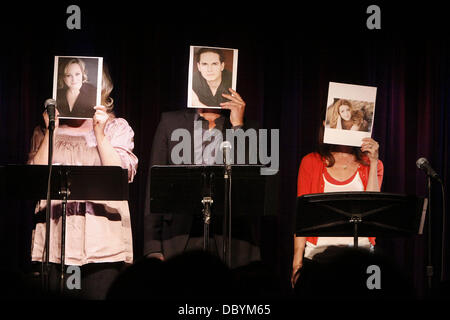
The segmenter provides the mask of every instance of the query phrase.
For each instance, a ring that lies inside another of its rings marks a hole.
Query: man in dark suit
[[[245,102],[237,92],[230,89],[231,94],[223,94],[229,101],[220,104],[223,109],[189,109],[171,112],[163,113],[154,137],[150,162],[150,168],[155,165],[166,165],[181,164],[198,164],[211,165],[216,163],[215,152],[221,139],[212,138],[208,142],[216,145],[212,147],[206,146],[203,140],[204,133],[216,129],[224,134],[227,129],[241,129],[246,130],[250,125],[244,121]],[[157,257],[163,260],[181,253],[186,250],[202,249],[203,234],[201,218],[189,215],[175,214],[159,214],[151,213],[149,197],[150,189],[150,170],[149,170],[146,195],[144,237],[144,255],[148,257]],[[244,217],[240,219],[236,217],[232,219],[233,229],[237,231],[232,236],[232,247],[231,268],[245,265],[252,261],[260,260],[259,239],[259,222],[257,218]],[[172,152],[179,141],[171,141],[172,133],[178,129],[184,129],[188,131],[191,137],[190,155],[181,155],[182,159],[173,157]],[[220,255],[222,244],[222,235],[211,234],[211,247],[217,249],[211,251]],[[200,134],[196,131],[201,130]]]

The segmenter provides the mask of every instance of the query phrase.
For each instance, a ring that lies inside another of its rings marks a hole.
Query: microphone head
[[[424,165],[425,165],[429,164],[428,160],[426,158],[423,157],[419,158],[416,162],[416,166],[420,169],[422,169]]]
[[[230,151],[232,147],[230,142],[228,141],[223,141],[220,145],[220,149],[230,149]]]
[[[44,104],[46,110],[47,108],[47,107],[51,105],[52,106],[56,106],[56,101],[53,99],[47,99]]]

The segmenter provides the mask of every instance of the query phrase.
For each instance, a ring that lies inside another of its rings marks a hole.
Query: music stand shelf
[[[78,166],[52,165],[50,184],[50,200],[61,200],[61,264],[60,287],[61,293],[64,289],[65,240],[66,236],[65,222],[66,220],[66,205],[68,200],[93,200],[102,201],[109,200],[113,201],[124,200],[128,200],[128,174],[127,170],[116,166]],[[27,165],[9,164],[4,166],[0,166],[0,197],[5,200],[36,200],[47,199],[47,187],[49,171],[49,166],[45,165]],[[47,252],[46,256],[43,262],[44,266],[43,279],[44,286],[48,291],[48,272],[49,268],[48,263],[49,252]],[[45,248],[49,251],[49,235],[46,235],[46,243]],[[46,230],[50,230],[50,222],[46,220]]]
[[[51,183],[51,199],[56,200],[62,200],[63,196],[60,192],[65,183],[64,179],[68,178],[67,182],[70,189],[68,200],[128,200],[128,175],[127,170],[120,167],[110,166],[77,166],[53,165]],[[0,179],[1,177],[0,193],[3,199],[34,200],[47,199],[47,181],[49,169],[47,165],[29,165],[9,164],[0,167]]]
[[[203,246],[206,251],[208,247],[209,231],[209,222],[221,216],[223,220],[223,259],[230,266],[231,252],[231,216],[235,217],[244,215],[257,216],[263,215],[264,211],[265,183],[265,176],[261,175],[261,165],[231,165],[231,200],[226,198],[227,183],[224,173],[224,165],[156,165],[151,168],[150,195],[150,213],[155,214],[179,214],[196,215],[202,212],[204,219]],[[231,213],[228,209],[227,203],[231,204]]]
[[[389,193],[373,192],[338,192],[334,193],[307,194],[297,198],[297,207],[295,229],[296,236],[325,237],[353,237],[355,248],[358,244],[357,239],[361,236],[375,237],[402,236],[417,234],[419,229],[422,199],[415,196]]]

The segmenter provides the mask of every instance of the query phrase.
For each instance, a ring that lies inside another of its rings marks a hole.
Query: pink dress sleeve
[[[134,132],[125,119],[121,118],[114,118],[107,123],[105,129],[105,134],[109,139],[111,144],[115,149],[118,153],[121,159],[122,167],[128,170],[128,178],[129,182],[132,182],[136,174],[138,162],[138,158],[133,154],[134,144]]]
[[[27,164],[34,164],[34,157],[36,154],[44,138],[44,134],[40,126],[36,126],[38,127],[35,127],[31,141],[31,145],[30,150],[28,157]]]

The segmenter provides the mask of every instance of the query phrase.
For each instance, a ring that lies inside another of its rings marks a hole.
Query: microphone
[[[422,170],[429,176],[441,182],[441,180],[437,173],[434,170],[430,165],[427,159],[423,157],[421,158],[419,158],[416,162],[417,167]]]
[[[54,129],[55,125],[55,113],[56,101],[53,99],[47,99],[44,105],[47,113],[49,117],[49,129],[52,130]]]
[[[220,145],[221,150],[222,148],[223,154],[223,161],[224,165],[230,165],[231,163],[231,155],[230,157],[231,149],[232,147],[230,142],[228,141],[223,141]]]

